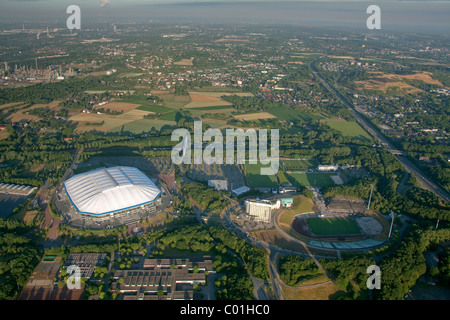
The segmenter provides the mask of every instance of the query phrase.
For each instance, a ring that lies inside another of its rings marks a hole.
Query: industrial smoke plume
[[[110,0],[100,0],[100,5],[101,7],[105,7],[110,4]]]

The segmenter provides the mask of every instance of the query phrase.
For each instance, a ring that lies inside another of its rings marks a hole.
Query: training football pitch
[[[298,187],[315,186],[320,187],[331,186],[335,185],[334,181],[330,177],[330,175],[337,175],[334,173],[286,173],[292,180],[294,185]]]
[[[346,235],[361,234],[361,231],[356,221],[350,218],[308,218],[306,222],[311,232],[316,235]]]

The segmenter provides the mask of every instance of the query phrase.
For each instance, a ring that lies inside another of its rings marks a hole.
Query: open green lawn
[[[301,121],[310,122],[314,120],[318,120],[326,118],[323,114],[317,113],[311,113],[296,111],[291,109],[277,108],[270,108],[266,111],[273,115],[277,117],[281,120],[294,121]]]
[[[149,119],[142,119],[131,122],[127,123],[122,126],[117,127],[109,131],[112,132],[126,132],[139,133],[151,131],[153,127],[158,130],[165,126],[174,128],[176,125],[176,121],[168,121]]]
[[[190,108],[190,111],[193,110],[207,111],[220,110],[231,109],[235,107],[232,105],[224,105],[222,106],[216,106],[200,107],[196,107]]]
[[[303,186],[303,187],[310,186],[316,186],[320,187],[331,186],[336,185],[330,177],[330,175],[336,175],[333,173],[286,173],[290,177],[293,184],[298,187]]]
[[[356,221],[350,218],[310,218],[306,220],[311,232],[316,235],[340,235],[361,234],[361,231]]]
[[[159,113],[161,113],[161,114],[173,111],[173,109],[162,106],[154,105],[142,105],[136,109],[146,111],[152,112]]]
[[[295,160],[282,160],[282,163],[286,171],[303,171],[309,169],[315,169],[318,165],[318,164],[317,160],[312,159],[308,160],[297,160],[293,159]]]
[[[329,119],[327,120],[326,121],[327,125],[336,130],[340,132],[344,136],[348,137],[357,138],[361,140],[362,141],[369,141],[373,139],[371,137],[357,122],[353,121],[345,121],[338,119],[332,120],[334,119]]]
[[[257,164],[250,164],[246,163],[244,166],[248,183],[250,187],[255,187],[253,188],[262,187],[277,187],[278,185],[275,175],[261,175],[260,170],[261,167],[268,167],[271,165],[263,165],[259,163]]]

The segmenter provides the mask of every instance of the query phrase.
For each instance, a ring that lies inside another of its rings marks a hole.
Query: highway
[[[313,73],[322,83],[327,89],[337,97],[340,102],[348,108],[353,116],[363,128],[367,131],[376,139],[399,160],[408,172],[414,174],[419,183],[427,190],[432,192],[441,199],[447,202],[450,202],[450,197],[446,191],[432,181],[426,176],[410,161],[405,156],[406,152],[397,149],[368,121],[343,97],[321,76],[314,66],[315,60],[310,64],[310,68]]]

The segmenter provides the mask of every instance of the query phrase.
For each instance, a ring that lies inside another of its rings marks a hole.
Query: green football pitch
[[[361,231],[356,221],[350,218],[310,218],[306,220],[312,234],[319,235],[342,235],[361,234]]]

